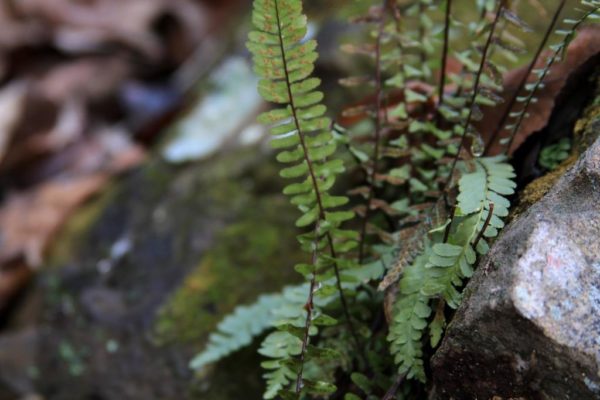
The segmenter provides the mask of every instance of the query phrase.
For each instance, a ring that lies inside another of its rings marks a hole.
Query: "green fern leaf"
[[[422,357],[423,353],[421,340],[425,329],[428,324],[427,320],[431,313],[428,297],[420,292],[425,282],[427,272],[425,266],[432,249],[428,243],[425,252],[415,258],[414,262],[406,268],[400,283],[400,292],[393,307],[394,313],[389,329],[388,340],[390,344],[390,351],[398,368],[400,374],[406,374],[407,379],[416,379],[425,382],[425,375]]]
[[[471,277],[478,253],[485,253],[488,249],[482,237],[495,237],[504,225],[502,218],[508,215],[508,209],[510,202],[504,196],[513,194],[516,185],[512,179],[516,176],[511,165],[504,162],[506,157],[495,157],[475,159],[475,171],[463,175],[459,182],[459,191],[455,225],[449,232],[447,243],[438,243],[433,245],[432,252],[426,266],[429,271],[428,279],[423,289],[423,293],[431,297],[442,296],[451,308],[457,308],[462,298],[460,288],[463,284],[464,280]]]

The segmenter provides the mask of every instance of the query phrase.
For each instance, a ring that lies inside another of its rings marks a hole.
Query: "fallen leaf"
[[[0,263],[4,263],[23,257],[29,266],[38,267],[42,263],[44,250],[50,238],[54,235],[65,219],[75,208],[105,183],[106,176],[101,174],[95,174],[76,178],[52,181],[27,192],[10,195],[0,213],[0,241],[2,245],[0,249]]]
[[[65,51],[78,52],[104,49],[107,45],[118,43],[135,49],[148,58],[156,60],[162,56],[164,50],[161,40],[152,28],[153,23],[165,15],[175,16],[186,31],[186,36],[191,38],[196,44],[201,38],[206,25],[206,17],[201,6],[196,3],[182,0],[130,0],[125,2],[116,0],[98,0],[91,2],[76,2],[69,0],[21,0],[14,5],[20,14],[32,19],[41,19],[51,28],[55,45]]]
[[[91,136],[74,148],[66,165],[61,166],[61,174],[54,178],[25,191],[10,194],[0,210],[0,265],[22,258],[30,267],[39,267],[43,261],[44,252],[54,236],[74,210],[81,204],[105,185],[111,176],[139,164],[144,158],[144,151],[127,140],[127,136],[118,131]]]
[[[120,86],[131,74],[131,66],[122,57],[110,56],[108,57],[84,57],[72,62],[61,63],[45,72],[36,82],[33,88],[35,94],[57,104],[63,103],[75,97],[84,102],[97,102],[105,99],[119,90]]]
[[[15,82],[0,90],[0,163],[4,158],[9,144],[10,144],[15,128],[23,113],[23,109],[26,92],[25,84],[22,82]]]
[[[43,25],[38,20],[32,19],[26,19],[18,18],[10,9],[10,5],[8,1],[0,2],[0,54],[7,51],[24,46],[29,46],[38,44],[47,40],[47,32]]]

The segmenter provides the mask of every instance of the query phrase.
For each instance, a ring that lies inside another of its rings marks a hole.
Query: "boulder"
[[[465,299],[449,326],[443,343],[432,359],[432,371],[436,396],[440,399],[487,399],[494,398],[561,399],[600,399],[600,138],[590,147],[541,200],[531,206],[506,227],[466,288]],[[596,134],[599,127],[593,123]]]

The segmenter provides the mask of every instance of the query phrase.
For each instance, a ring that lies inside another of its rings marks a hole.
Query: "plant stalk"
[[[460,143],[455,156],[446,182],[444,186],[444,190],[447,190],[452,180],[453,174],[459,159],[461,150],[464,146],[466,139],[466,137],[470,127],[473,115],[473,109],[475,105],[480,83],[488,53],[491,45],[494,34],[504,8],[505,4],[504,0],[500,0],[492,25],[491,29],[485,44],[479,68],[477,72],[474,84],[472,97],[469,103],[469,112],[466,120],[463,126],[463,130]]]

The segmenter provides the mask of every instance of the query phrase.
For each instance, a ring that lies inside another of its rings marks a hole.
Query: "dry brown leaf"
[[[43,114],[54,114],[57,107],[52,103],[32,98],[30,94],[25,102],[25,112],[21,113],[15,123],[18,127],[10,144],[10,149],[4,157],[0,157],[0,173],[18,175],[20,169],[29,168],[29,164],[40,160],[40,158],[49,156],[53,153],[61,150],[66,146],[76,141],[82,136],[87,124],[86,105],[80,98],[73,97],[58,105],[60,107],[52,117],[53,126],[48,129],[40,129],[40,122],[43,118],[31,119],[31,115],[39,115],[34,110],[44,108]],[[0,118],[0,127],[2,123]]]
[[[62,168],[63,172],[60,176],[26,191],[10,195],[0,210],[0,265],[21,258],[30,266],[37,267],[42,263],[44,252],[52,239],[71,213],[82,203],[104,186],[111,175],[125,170],[139,164],[144,159],[144,153],[139,147],[132,144],[120,133],[114,132],[94,136],[79,145],[71,156],[70,162]]]
[[[131,76],[131,66],[122,58],[111,56],[109,57],[90,57],[80,58],[75,61],[62,63],[44,73],[36,83],[34,89],[34,94],[56,103],[63,103],[75,97],[85,102],[102,100],[118,91],[124,80]]]
[[[20,120],[23,113],[23,108],[25,101],[26,90],[24,82],[15,82],[0,90],[0,163],[3,159],[9,146],[17,124]]]
[[[38,21],[33,19],[25,20],[16,17],[11,11],[7,0],[0,2],[0,54],[7,51],[23,46],[39,44],[47,39],[47,33],[42,24]]]
[[[76,2],[69,0],[22,0],[14,4],[19,13],[31,18],[38,18],[51,26],[55,44],[64,50],[78,52],[104,48],[108,44],[120,43],[137,50],[146,56],[155,60],[159,58],[164,50],[161,41],[152,28],[154,23],[163,15],[172,15],[179,21],[189,38],[196,42],[202,37],[207,24],[203,10],[197,3],[181,0],[98,0],[91,2]]]
[[[51,181],[27,192],[13,195],[8,198],[0,213],[0,239],[2,243],[0,250],[0,263],[4,263],[23,257],[28,265],[36,268],[42,263],[44,250],[49,240],[56,232],[68,215],[80,204],[104,184],[107,177],[103,174],[95,174],[76,178]]]

